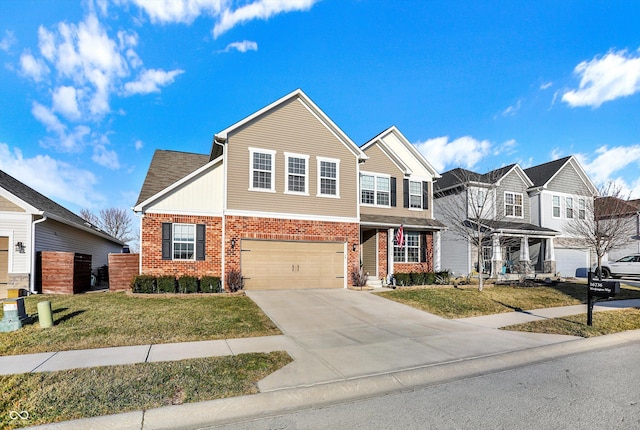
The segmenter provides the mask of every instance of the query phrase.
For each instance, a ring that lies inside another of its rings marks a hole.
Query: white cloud
[[[80,116],[80,112],[78,108],[78,99],[77,101],[78,93],[74,87],[68,86],[62,86],[55,89],[52,95],[53,106],[53,110],[63,115],[69,119],[78,119]]]
[[[238,51],[244,53],[248,51],[258,51],[258,44],[254,41],[249,41],[245,40],[241,42],[233,42],[227,45],[223,52],[228,52],[233,49]]]
[[[37,82],[43,81],[46,76],[50,71],[45,62],[41,59],[36,59],[27,49],[20,57],[20,69],[23,74]]]
[[[201,15],[205,15],[216,16],[220,14],[223,8],[228,6],[229,0],[133,0],[133,2],[147,13],[151,21],[155,23],[177,23],[190,24]]]
[[[595,151],[594,156],[591,160],[584,154],[577,156],[579,160],[595,183],[601,184],[613,179],[616,173],[621,171],[631,164],[640,162],[640,145],[610,147],[602,146]]]
[[[140,140],[136,140],[136,143],[135,141],[134,146],[136,150],[137,151],[141,150],[144,146],[144,143]]]
[[[114,170],[119,168],[120,166],[117,153],[113,150],[109,150],[102,144],[97,144],[94,148],[92,159],[94,162],[104,167]]]
[[[481,141],[469,136],[465,136],[449,142],[449,137],[445,136],[414,143],[417,148],[434,167],[437,171],[444,171],[447,166],[464,167],[470,169],[474,167],[479,161],[490,153],[491,143],[485,139]]]
[[[615,52],[610,52],[603,57],[596,57],[590,61],[584,61],[577,65],[574,72],[580,79],[579,89],[565,92],[561,99],[572,107],[589,106],[596,108],[605,102],[632,95],[640,91],[640,56],[627,53],[626,50]]]
[[[36,119],[42,123],[48,131],[54,134],[54,137],[48,137],[42,140],[41,144],[46,147],[51,147],[59,151],[66,152],[79,152],[84,146],[84,138],[90,134],[90,129],[83,125],[76,126],[71,133],[68,133],[66,125],[62,123],[58,117],[48,108],[34,101],[32,109],[32,113]]]
[[[493,155],[497,156],[503,154],[509,155],[510,156],[516,153],[516,149],[518,145],[517,141],[514,139],[510,139],[498,146],[494,147]]]
[[[54,132],[58,134],[62,134],[65,133],[66,127],[51,110],[44,106],[34,101],[32,109],[32,113],[36,119],[44,125],[48,131]]]
[[[54,200],[68,202],[83,207],[94,207],[96,203],[106,200],[95,188],[97,181],[95,175],[89,171],[80,169],[73,165],[56,160],[46,155],[40,155],[30,158],[24,158],[22,153],[17,147],[12,152],[6,143],[0,143],[0,169],[36,190],[42,194]]]
[[[220,17],[213,30],[213,36],[216,38],[239,24],[256,19],[261,19],[265,20],[279,13],[295,11],[305,11],[310,9],[318,0],[258,0],[235,9],[225,8]]]
[[[137,81],[127,82],[124,87],[126,95],[141,94],[146,94],[160,91],[160,86],[165,86],[172,83],[174,81],[175,77],[185,72],[179,69],[168,72],[162,70],[150,69],[144,71],[139,77]]]
[[[0,41],[0,50],[7,52],[8,52],[11,47],[12,46],[16,43],[16,39],[14,34],[12,31],[6,30],[4,35]]]
[[[508,107],[502,112],[502,116],[514,116],[520,109],[522,104],[522,100],[518,100],[515,105],[512,105]]]
[[[539,88],[541,89],[539,90],[545,90],[551,87],[554,84],[551,82],[548,82],[541,84]]]

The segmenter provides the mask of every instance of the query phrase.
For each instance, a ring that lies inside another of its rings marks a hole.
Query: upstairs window
[[[274,161],[275,151],[259,150],[250,148],[250,157],[251,161],[250,176],[250,190],[263,191],[275,191],[273,178],[275,170],[275,165]]]
[[[574,217],[573,198],[571,197],[567,197],[565,198],[566,218],[569,219],[573,219]]]
[[[309,157],[305,155],[285,154],[287,170],[286,186],[285,188],[287,193],[308,194],[308,170],[307,166]]]
[[[586,204],[585,199],[579,199],[578,202],[578,217],[580,220],[584,220],[586,217]]]
[[[318,185],[318,195],[326,197],[339,197],[340,191],[338,186],[339,180],[338,175],[340,171],[340,164],[339,160],[335,160],[328,158],[322,158],[318,157],[318,174],[319,178]]]
[[[422,209],[423,193],[422,182],[409,181],[409,208]]]
[[[552,214],[553,218],[560,218],[561,214],[560,201],[560,196],[556,195],[552,196]]]
[[[361,174],[361,204],[375,205],[389,207],[391,204],[391,177],[379,176],[368,174]]]
[[[523,217],[523,198],[522,194],[518,193],[505,192],[505,216],[510,217]]]

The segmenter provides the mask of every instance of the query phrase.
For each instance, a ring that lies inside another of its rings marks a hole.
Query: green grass
[[[76,295],[35,295],[25,298],[25,307],[28,315],[37,315],[37,302],[46,300],[51,302],[54,324],[52,328],[42,329],[37,321],[13,332],[0,333],[0,355],[8,355],[91,348],[193,341],[274,335],[281,333],[277,328],[249,297],[237,295],[202,295],[140,296],[124,293],[92,293]]]
[[[559,318],[552,318],[504,327],[502,329],[507,330],[529,332],[568,335],[584,337],[591,337],[615,333],[623,331],[640,329],[640,309],[634,308],[628,309],[594,312],[592,319],[592,326],[586,326],[587,317],[586,313]]]
[[[399,288],[376,294],[446,318],[461,318],[516,311],[582,304],[587,302],[587,295],[586,284],[574,283],[559,283],[554,286],[519,287],[515,286],[486,286],[481,293],[476,286],[425,288]],[[635,298],[640,298],[640,289],[633,287],[624,286],[615,300]]]
[[[0,390],[3,394],[0,401],[0,428],[14,428],[159,407],[168,405],[203,401],[256,393],[258,381],[290,362],[291,358],[283,351],[268,354],[258,353],[234,356],[117,366],[4,376],[0,376]],[[28,420],[11,419],[11,411],[28,413]]]

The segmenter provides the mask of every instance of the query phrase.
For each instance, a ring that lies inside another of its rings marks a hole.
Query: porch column
[[[533,273],[530,260],[529,244],[529,240],[528,236],[521,237],[520,254],[520,268],[519,272],[522,274],[529,274]]]
[[[387,246],[387,265],[388,269],[387,270],[388,276],[394,274],[394,259],[393,255],[394,247],[394,228],[388,229],[387,240],[388,241]]]
[[[554,274],[556,273],[556,265],[554,243],[554,239],[555,238],[551,237],[546,239],[546,248],[545,257],[543,265],[543,269],[545,273],[549,273]]]
[[[433,263],[434,271],[439,272],[441,269],[441,248],[440,250],[441,242],[441,235],[440,231],[435,231],[433,235],[433,259],[434,259]]]
[[[494,233],[492,236],[492,258],[491,262],[492,264],[491,277],[497,277],[501,272],[504,262],[502,256],[500,240],[499,235]]]

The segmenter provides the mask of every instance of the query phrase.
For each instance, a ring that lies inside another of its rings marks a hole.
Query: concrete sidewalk
[[[126,347],[17,356],[0,357],[0,372],[5,374],[152,361],[178,360],[183,358],[285,350],[294,358],[293,362],[259,382],[260,394],[74,421],[44,426],[44,428],[198,428],[326,404],[338,403],[505,369],[576,353],[640,340],[640,330],[588,339],[565,336],[503,331],[495,328],[533,318],[538,319],[586,312],[586,305],[502,314],[456,320],[447,320],[368,293],[345,290],[247,292],[248,294],[283,331],[283,336]],[[601,303],[596,310],[640,306],[640,300]]]

